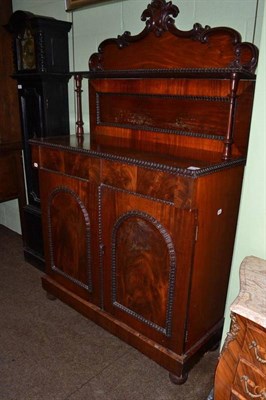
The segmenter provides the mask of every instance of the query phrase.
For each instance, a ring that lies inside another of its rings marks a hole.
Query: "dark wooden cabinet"
[[[22,211],[26,201],[25,196],[22,157],[22,147],[21,132],[19,114],[19,107],[17,97],[17,93],[16,84],[11,77],[13,66],[11,47],[11,38],[8,33],[3,27],[8,21],[12,13],[12,1],[7,0],[0,3],[0,39],[1,43],[0,62],[0,88],[1,86],[0,99],[1,103],[0,110],[0,202],[3,202],[18,198],[22,231],[24,226],[23,219],[23,213]]]
[[[223,325],[223,316],[235,236],[243,175],[246,157],[255,81],[257,50],[252,44],[242,43],[239,34],[231,28],[202,28],[199,24],[186,33],[175,28],[173,16],[177,16],[177,7],[163,0],[153,1],[142,15],[147,24],[143,32],[133,37],[126,33],[118,38],[104,41],[90,60],[90,70],[85,74],[89,79],[90,107],[90,135],[82,134],[36,140],[31,140],[33,162],[39,173],[46,260],[46,274],[42,280],[44,289],[62,300],[150,357],[168,370],[173,383],[181,383],[186,380],[188,372],[204,353],[219,342]]]
[[[21,227],[23,231],[23,222],[22,209],[26,202],[25,195],[24,183],[23,170],[21,148],[21,142],[15,142],[14,143],[10,142],[6,143],[1,141],[0,146],[0,174],[1,178],[0,193],[0,202],[3,202],[15,199],[18,199],[21,219]]]
[[[18,86],[18,93],[20,105],[22,126],[24,145],[24,156],[27,181],[26,180],[29,205],[33,206],[40,207],[38,176],[36,172],[32,167],[31,152],[28,142],[31,138],[36,138],[58,136],[69,133],[68,100],[68,83],[69,77],[65,75],[55,74],[27,74],[20,75],[18,74],[13,77],[17,80]]]
[[[6,27],[13,36],[13,55],[15,72],[12,77],[16,82],[20,108],[20,113],[23,144],[26,185],[28,201],[24,208],[24,221],[25,225],[24,236],[24,253],[27,260],[43,270],[44,266],[44,256],[38,175],[36,170],[32,166],[31,150],[29,144],[29,139],[64,135],[69,134],[68,84],[69,78],[68,33],[71,27],[71,23],[48,17],[37,16],[27,11],[17,11],[12,14]]]

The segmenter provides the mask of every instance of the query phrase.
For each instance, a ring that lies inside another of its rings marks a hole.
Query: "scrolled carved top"
[[[146,21],[146,27],[149,31],[153,31],[156,36],[161,36],[162,32],[168,30],[168,26],[171,24],[174,25],[174,18],[176,18],[179,12],[178,6],[173,5],[171,1],[166,3],[165,0],[153,0],[151,4],[148,5],[146,10],[143,11],[141,18],[142,21]],[[172,19],[171,14],[173,17]]]
[[[161,70],[165,69],[172,70],[176,69],[198,70],[201,74],[202,70],[209,71],[215,69],[232,69],[241,72],[254,73],[258,58],[258,49],[251,43],[241,41],[241,35],[234,29],[227,27],[219,27],[211,28],[207,24],[204,28],[200,23],[195,23],[190,31],[179,30],[175,24],[175,19],[179,13],[179,8],[170,1],[162,0],[153,0],[142,13],[141,20],[145,22],[145,28],[137,35],[132,35],[127,31],[115,38],[107,39],[100,44],[98,51],[91,56],[89,62],[90,71],[112,71]]]

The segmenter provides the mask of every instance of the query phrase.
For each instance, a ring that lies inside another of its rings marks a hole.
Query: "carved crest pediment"
[[[142,13],[141,20],[146,22],[146,26],[147,30],[152,31],[157,35],[155,36],[161,36],[162,32],[168,30],[168,27],[170,24],[174,25],[175,20],[173,19],[177,17],[179,10],[177,6],[173,5],[171,1],[167,2],[164,0],[155,0],[150,4],[148,5],[146,10]]]
[[[98,51],[90,57],[89,66],[91,71],[157,70],[185,70],[189,71],[214,70],[236,70],[244,72],[253,73],[256,67],[258,58],[258,50],[252,43],[242,42],[240,33],[230,27],[218,27],[212,28],[208,25],[204,27],[199,23],[195,23],[190,31],[182,31],[175,26],[175,19],[179,13],[179,8],[170,1],[162,0],[153,0],[142,13],[141,20],[145,22],[145,28],[136,36],[127,31],[115,38],[107,39],[100,44]]]

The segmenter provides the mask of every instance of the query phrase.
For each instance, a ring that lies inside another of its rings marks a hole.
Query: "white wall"
[[[266,259],[265,239],[266,223],[265,219],[266,211],[266,199],[265,195],[266,187],[265,165],[266,155],[265,137],[266,133],[265,122],[265,70],[265,54],[266,42],[264,0],[173,0],[173,3],[178,5],[180,13],[176,20],[177,28],[186,30],[190,29],[195,22],[199,22],[203,25],[218,26],[229,26],[239,31],[242,35],[242,41],[254,41],[261,49],[256,92],[250,140],[250,147],[245,175],[239,220],[233,262],[226,309],[225,313],[226,319],[224,334],[229,329],[229,306],[238,293],[239,287],[239,279],[238,275],[240,263],[245,256],[252,254]],[[140,15],[150,1],[146,0],[114,0],[98,5],[92,5],[69,13],[65,12],[64,0],[13,0],[13,11],[20,9],[27,10],[40,15],[46,15],[73,22],[73,28],[70,35],[70,43],[71,65],[75,70],[87,70],[89,55],[96,51],[98,46],[103,39],[116,36],[128,29],[133,34],[139,33],[144,27],[144,23],[140,21]],[[14,210],[6,210],[3,214],[3,206],[0,205],[0,224],[1,222],[1,215],[5,214],[5,219],[13,220],[12,215],[7,218],[10,211],[14,216]],[[263,42],[260,47],[261,28],[264,19]],[[71,110],[75,109],[71,97]],[[258,9],[256,21],[256,10],[258,5]],[[85,114],[85,119],[89,116]]]
[[[18,233],[21,234],[21,226],[20,221],[18,204],[18,200],[13,200],[1,203],[0,204],[0,224],[1,224]]]

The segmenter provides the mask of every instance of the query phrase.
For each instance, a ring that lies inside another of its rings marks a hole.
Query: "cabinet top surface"
[[[231,311],[240,315],[266,328],[266,295],[265,297],[266,289],[266,261],[257,257],[251,256],[245,258],[241,264],[240,269],[240,291],[238,296],[231,306]]]
[[[174,148],[174,154],[172,154],[168,146],[168,152],[162,153],[152,152],[138,148],[134,148],[130,142],[121,138],[109,137],[102,137],[97,141],[91,140],[89,134],[85,134],[83,142],[80,143],[75,135],[36,139],[30,141],[33,145],[65,151],[69,151],[80,154],[85,154],[92,157],[125,163],[166,172],[188,176],[192,178],[238,165],[242,165],[246,162],[244,158],[236,157],[228,161],[222,161],[219,153],[203,150],[191,148]]]

